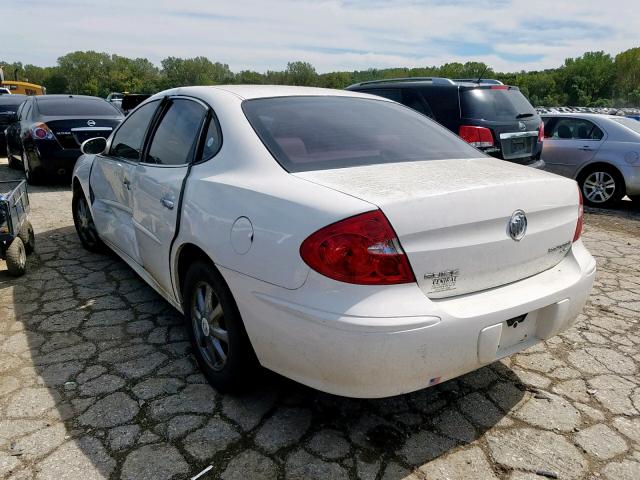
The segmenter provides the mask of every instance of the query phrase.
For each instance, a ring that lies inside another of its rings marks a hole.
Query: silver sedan
[[[545,126],[545,136],[542,156],[549,171],[568,177],[576,179],[580,186],[586,204],[593,206],[610,206],[622,198],[625,194],[635,201],[640,201],[640,122],[630,118],[606,115],[579,113],[569,114],[548,114],[542,116]]]

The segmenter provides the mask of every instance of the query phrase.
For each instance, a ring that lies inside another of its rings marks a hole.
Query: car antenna
[[[488,69],[488,65],[485,65],[484,69],[483,70],[477,80],[476,83],[479,84],[481,83],[481,80],[484,75]]]

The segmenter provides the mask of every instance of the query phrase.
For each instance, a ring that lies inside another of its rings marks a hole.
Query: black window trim
[[[145,139],[138,163],[147,167],[170,168],[183,168],[200,162],[196,161],[203,148],[203,137],[206,133],[205,126],[208,127],[208,120],[212,109],[206,102],[196,97],[177,94],[163,97],[161,106],[156,112],[145,135]],[[197,145],[192,154],[192,156],[187,163],[174,165],[165,165],[156,163],[152,163],[143,161],[147,156],[154,136],[162,120],[175,99],[185,99],[200,104],[205,110],[205,114],[200,126],[197,138]]]
[[[133,165],[139,164],[147,142],[147,138],[151,127],[154,123],[159,111],[160,111],[165,97],[144,102],[138,106],[126,116],[120,124],[114,129],[109,137],[105,151],[106,152],[97,156],[99,157],[118,160]],[[138,159],[134,161],[134,160],[122,157],[112,154],[112,143],[118,131],[122,128],[135,112],[151,103],[158,103],[143,137],[142,147]]]

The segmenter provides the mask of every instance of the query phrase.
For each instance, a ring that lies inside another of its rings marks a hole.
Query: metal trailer
[[[27,256],[35,250],[35,237],[32,225],[28,219],[28,215],[30,208],[26,182],[22,180],[0,182],[0,258],[6,260],[8,272],[13,276],[20,276],[25,273]]]

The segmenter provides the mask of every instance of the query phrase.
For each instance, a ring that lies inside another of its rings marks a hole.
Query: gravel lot
[[[201,479],[446,479],[568,479],[603,478],[617,480],[640,478],[640,208],[626,201],[616,211],[588,211],[584,239],[599,264],[594,293],[575,327],[565,334],[515,356],[439,386],[408,395],[373,401],[350,400],[317,392],[267,372],[242,396],[220,395],[207,385],[190,355],[186,331],[179,316],[117,257],[89,254],[80,247],[72,223],[68,186],[31,187],[32,219],[36,233],[36,253],[29,259],[27,275],[17,280],[8,276],[0,260],[0,479],[102,479],[153,480],[190,478],[210,465],[214,466]],[[19,177],[0,159],[0,180]]]

